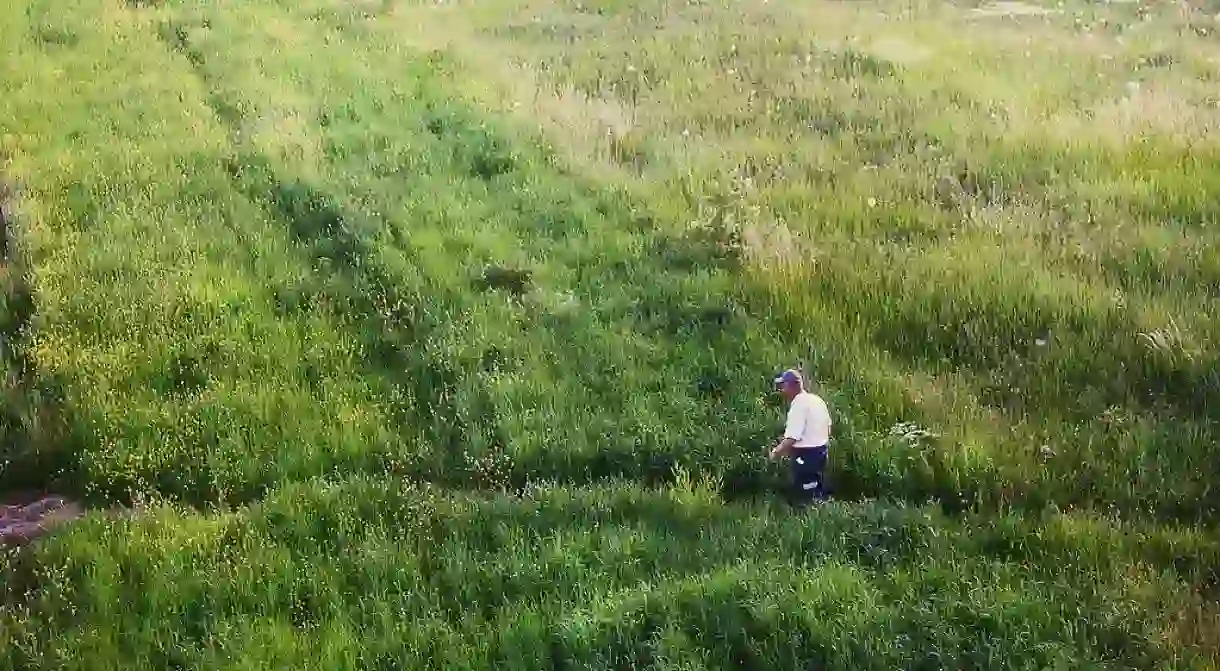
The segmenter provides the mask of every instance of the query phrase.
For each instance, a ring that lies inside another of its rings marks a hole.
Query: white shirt
[[[815,394],[803,391],[793,399],[788,412],[784,437],[794,439],[794,447],[820,447],[828,444],[830,434],[831,420],[827,405],[823,399]]]

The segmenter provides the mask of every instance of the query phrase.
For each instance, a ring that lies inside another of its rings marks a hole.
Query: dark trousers
[[[802,504],[817,500],[825,500],[827,493],[825,478],[825,471],[828,455],[828,446],[824,445],[819,447],[807,448],[792,448],[790,455],[790,462],[792,478],[792,490],[790,495],[794,504]]]

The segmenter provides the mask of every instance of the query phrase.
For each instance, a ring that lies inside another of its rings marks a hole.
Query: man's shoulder
[[[828,405],[824,399],[818,394],[811,392],[805,392],[802,396],[802,404],[812,409],[824,409],[828,407]]]

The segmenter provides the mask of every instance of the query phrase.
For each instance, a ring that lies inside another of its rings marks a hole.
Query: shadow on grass
[[[58,397],[49,381],[39,377],[27,348],[37,309],[36,297],[28,279],[28,271],[22,258],[16,184],[6,179],[0,163],[0,374],[4,375],[0,383],[0,492],[12,490],[56,490],[77,494],[80,489],[76,476],[77,466],[72,448],[55,401]]]

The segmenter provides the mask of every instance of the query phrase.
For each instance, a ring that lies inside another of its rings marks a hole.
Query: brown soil
[[[13,545],[23,545],[44,535],[60,524],[81,517],[84,513],[83,507],[77,503],[60,496],[45,494],[21,494],[8,497],[4,503],[0,505],[0,546]]]

